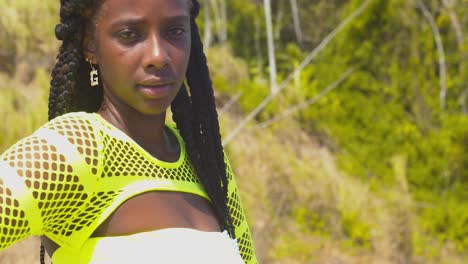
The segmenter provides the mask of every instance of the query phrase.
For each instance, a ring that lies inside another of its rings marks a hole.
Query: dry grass
[[[5,264],[24,264],[39,263],[39,257],[40,241],[38,237],[32,237],[18,243],[4,251],[0,253],[0,263]],[[47,257],[47,262],[50,263],[50,261]]]
[[[39,70],[31,81],[26,84],[18,79],[11,79],[0,73],[0,150],[1,152],[16,142],[17,140],[30,134],[40,126],[46,122],[47,118],[47,105],[46,101],[48,96],[46,92],[48,86],[49,78],[48,74],[43,70]]]
[[[282,121],[281,126],[271,130],[258,130],[251,128],[240,135],[226,147],[238,179],[244,204],[250,219],[259,259],[262,263],[374,263],[378,264],[395,263],[399,264],[414,263],[463,263],[464,256],[451,249],[448,242],[440,252],[438,247],[430,244],[433,240],[425,235],[417,223],[416,207],[402,183],[392,188],[384,190],[371,188],[370,184],[347,175],[338,169],[332,152],[303,132],[293,120]],[[427,240],[427,252],[415,252],[413,246],[416,235]],[[235,117],[223,115],[224,135],[239,122]],[[406,182],[405,173],[395,165],[395,176]],[[427,255],[431,251],[432,256]]]

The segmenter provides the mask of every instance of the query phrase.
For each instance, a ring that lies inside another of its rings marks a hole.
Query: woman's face
[[[99,7],[94,17],[94,32],[88,31],[85,39],[84,48],[86,57],[92,59],[93,63],[98,64],[107,104],[112,104],[117,110],[134,111],[147,115],[152,115],[164,113],[174,99],[184,80],[190,53],[190,0],[105,0]]]

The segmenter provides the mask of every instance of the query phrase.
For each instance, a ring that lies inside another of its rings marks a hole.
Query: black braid
[[[192,128],[194,132],[195,146],[199,153],[199,161],[194,163],[200,167],[196,170],[202,172],[200,179],[211,198],[214,206],[219,215],[220,219],[224,220],[223,227],[227,229],[233,238],[235,236],[230,213],[227,205],[228,183],[226,172],[226,167],[219,129],[218,116],[215,103],[213,88],[199,32],[195,19],[200,7],[198,1],[193,0],[191,28],[192,38],[192,46],[187,73],[187,81],[190,88],[190,92],[192,101],[193,124]]]
[[[234,228],[227,204],[228,182],[220,133],[212,85],[198,29],[195,20],[200,10],[200,6],[197,0],[192,0],[191,13],[191,25],[192,47],[186,76],[190,91],[190,97],[186,87],[182,87],[171,106],[174,119],[186,144],[187,152],[198,175],[212,202],[223,229],[227,229],[233,239],[235,237]],[[61,0],[61,7],[60,11],[61,23],[56,26],[56,39],[63,41],[57,57],[57,62],[53,70],[49,98],[49,120],[71,111],[83,111],[94,112],[98,110],[102,101],[103,92],[102,81],[98,87],[91,87],[88,78],[91,67],[85,62],[83,55],[82,44],[86,23],[90,18],[86,13],[90,7],[96,8],[99,0]],[[40,256],[41,264],[45,263],[44,259],[45,251],[44,247],[41,243]]]
[[[103,92],[102,85],[98,87],[91,87],[87,78],[89,72],[91,67],[83,58],[82,42],[87,19],[84,14],[93,1],[89,0],[62,0],[60,12],[61,23],[56,26],[55,32],[57,39],[63,41],[57,57],[57,62],[53,70],[49,98],[49,120],[68,112],[75,111],[87,111],[92,112],[98,109],[102,100],[102,96]],[[79,88],[76,87],[79,82]]]
[[[45,249],[42,243],[41,242],[40,253],[40,262],[41,264],[45,264]]]
[[[227,205],[228,183],[219,126],[212,84],[198,28],[195,19],[199,12],[200,7],[198,1],[193,0],[191,13],[192,17],[191,24],[192,48],[186,77],[190,90],[191,99],[183,88],[173,103],[172,110],[174,115],[173,118],[177,125],[187,145],[187,149],[201,181],[211,199],[218,216],[222,221],[222,226],[229,231],[232,237],[235,237],[230,213]]]

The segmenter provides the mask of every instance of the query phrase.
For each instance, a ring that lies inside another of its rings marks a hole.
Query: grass
[[[333,153],[310,136],[300,130],[298,124],[293,120],[289,120],[270,130],[247,129],[226,147],[238,179],[244,204],[251,222],[255,242],[260,263],[448,263],[462,263],[467,256],[457,251],[450,241],[441,244],[436,242],[435,238],[425,233],[420,224],[421,217],[418,213],[419,206],[412,199],[404,183],[405,173],[399,165],[395,164],[395,177],[400,179],[394,188],[380,189],[338,170]],[[222,121],[225,135],[239,123],[239,116],[222,115]],[[400,160],[397,156],[396,163]]]
[[[36,74],[34,79],[30,83],[25,84],[16,79],[11,79],[4,75],[0,75],[0,120],[2,120],[2,124],[0,127],[0,149],[2,150],[15,143],[18,139],[26,136],[30,134],[40,126],[46,122],[47,118],[47,107],[46,98],[47,100],[48,75],[43,70],[39,70]]]

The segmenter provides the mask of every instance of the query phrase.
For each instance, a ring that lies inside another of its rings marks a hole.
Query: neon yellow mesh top
[[[151,190],[187,192],[208,198],[196,175],[185,151],[183,141],[173,125],[167,125],[178,139],[181,149],[179,160],[173,163],[160,161],[149,154],[124,133],[107,122],[97,114],[80,112],[63,115],[49,122],[30,136],[22,139],[0,156],[0,250],[5,248],[31,235],[45,235],[64,249],[79,249],[99,225],[117,209],[119,205],[131,197]],[[257,263],[250,232],[241,203],[238,191],[231,167],[228,162],[227,170],[229,181],[228,190],[228,204],[232,216],[239,248],[243,260],[247,263]]]

